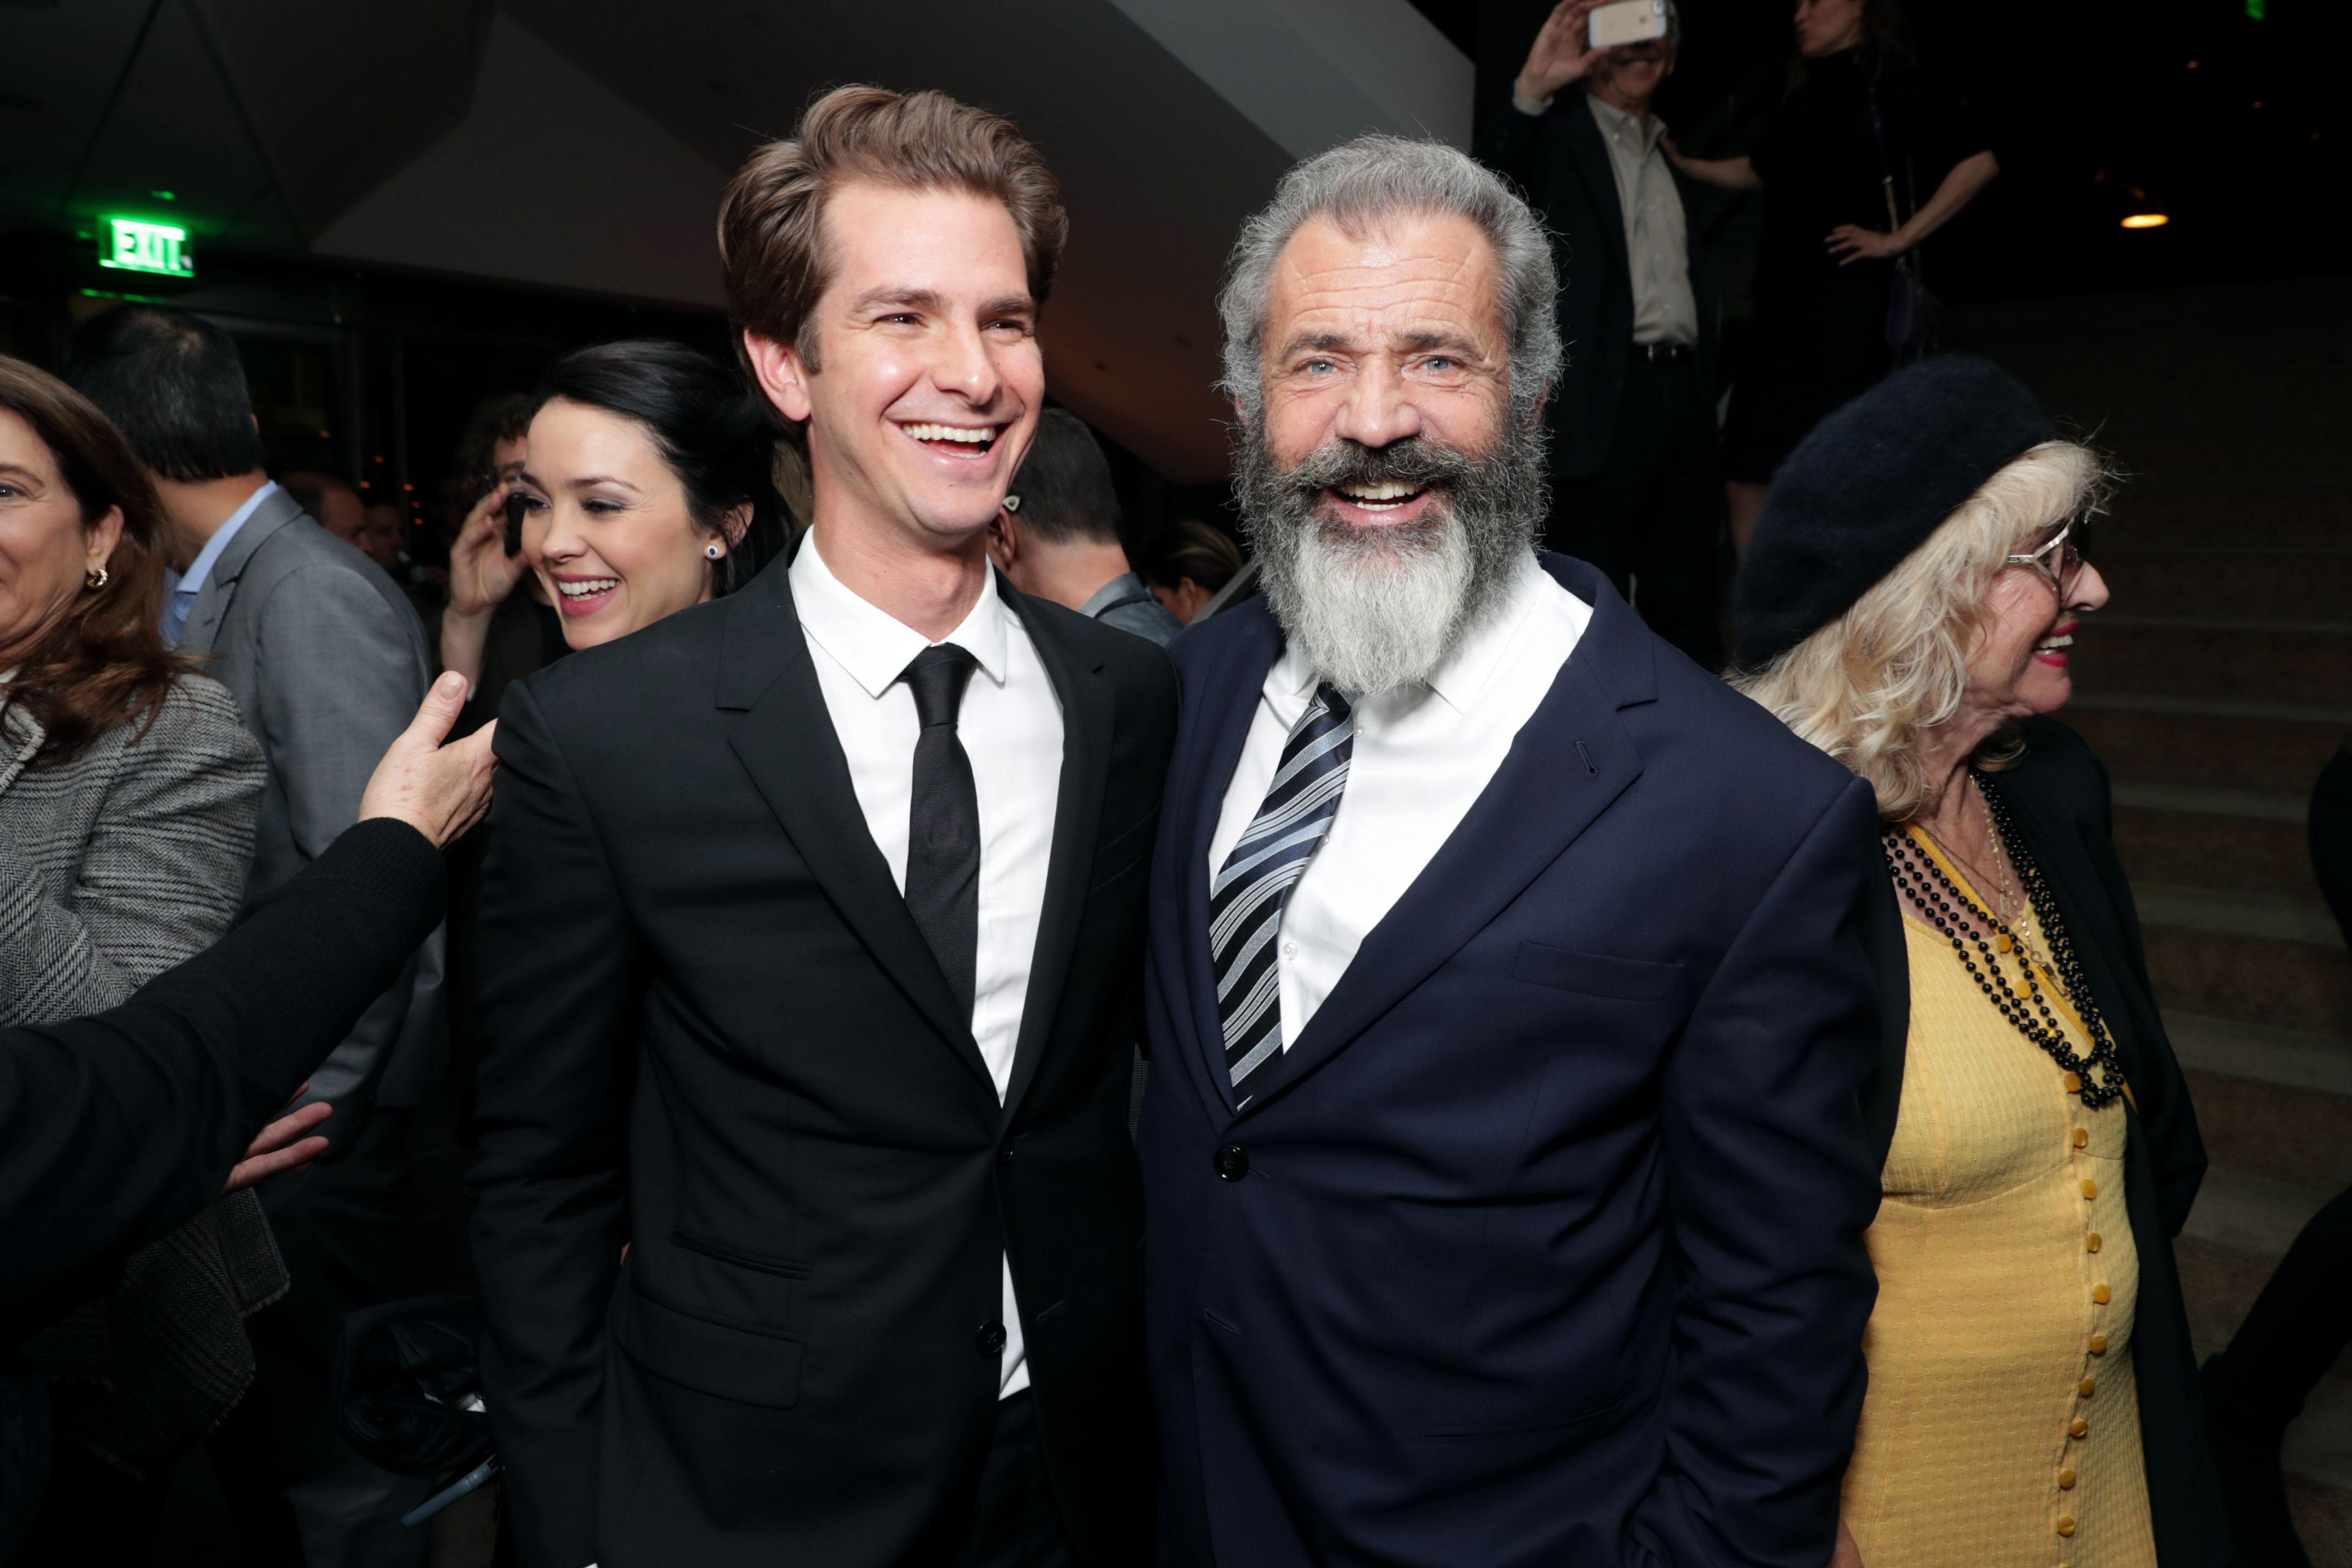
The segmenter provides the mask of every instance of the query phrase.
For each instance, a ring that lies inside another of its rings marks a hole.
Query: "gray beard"
[[[1244,429],[1236,459],[1236,488],[1271,609],[1289,642],[1324,680],[1354,696],[1424,684],[1501,601],[1533,548],[1549,505],[1543,436],[1539,421],[1506,416],[1502,438],[1491,454],[1477,458],[1415,437],[1379,449],[1334,439],[1286,472],[1276,468],[1260,416]],[[1367,531],[1322,517],[1326,487],[1391,480],[1446,485],[1446,492],[1414,523]]]

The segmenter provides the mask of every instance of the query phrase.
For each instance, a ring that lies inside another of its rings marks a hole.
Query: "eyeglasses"
[[[2006,555],[2003,564],[2028,566],[2051,584],[2063,605],[2071,602],[2087,560],[2093,521],[2085,516],[2067,519],[2049,540],[2029,552]]]

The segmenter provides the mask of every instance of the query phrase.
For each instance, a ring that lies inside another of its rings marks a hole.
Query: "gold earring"
[[[85,578],[86,589],[94,592],[104,588],[110,580],[110,574],[106,567],[100,566],[87,573]]]

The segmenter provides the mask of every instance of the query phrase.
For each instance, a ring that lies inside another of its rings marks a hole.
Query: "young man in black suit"
[[[1561,285],[1557,319],[1569,353],[1548,408],[1554,498],[1544,544],[1597,565],[1654,629],[1711,671],[1723,664],[1717,602],[1724,509],[1715,395],[1718,309],[1704,269],[1696,265],[1689,237],[1692,185],[1672,162],[1652,100],[1675,66],[1680,24],[1669,0],[1665,37],[1615,47],[1590,48],[1587,27],[1596,0],[1561,0],[1537,37],[1511,93],[1479,138],[1479,157],[1516,181],[1558,237]]]
[[[1035,326],[1066,226],[1052,175],[1009,123],[937,94],[845,88],[813,104],[794,137],[752,155],[721,208],[721,255],[745,363],[811,461],[814,518],[798,552],[737,593],[543,670],[508,695],[500,725],[501,792],[486,881],[476,1248],[490,1334],[485,1377],[520,1561],[530,1568],[732,1563],[1118,1565],[1142,1560],[1149,1530],[1138,1268],[1139,1187],[1125,1128],[1147,866],[1173,722],[1174,679],[1159,649],[993,580],[985,539],[1045,404]]]

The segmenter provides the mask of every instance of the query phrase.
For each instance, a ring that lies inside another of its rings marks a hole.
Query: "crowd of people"
[[[2087,545],[2110,479],[1994,365],[1901,353],[1899,258],[1992,177],[1991,158],[1906,74],[1874,0],[1804,0],[1802,75],[1767,143],[1729,166],[1682,158],[1648,107],[1678,40],[1589,47],[1590,0],[1563,0],[1479,151],[1370,135],[1302,161],[1241,228],[1218,305],[1245,537],[1192,521],[1130,540],[1100,444],[1047,394],[1038,330],[1068,224],[1051,170],[1009,121],[938,93],[835,89],[734,175],[718,226],[736,363],[646,339],[581,348],[473,420],[445,584],[412,598],[399,542],[333,475],[268,472],[234,342],[201,317],[130,302],[78,328],[60,376],[0,359],[0,1226],[15,1267],[0,1289],[0,1561],[144,1562],[175,1462],[202,1444],[252,1563],[421,1565],[411,1510],[451,1476],[400,1474],[355,1445],[336,1393],[350,1315],[402,1299],[405,1155],[420,1106],[464,1079],[481,1408],[496,1447],[502,1560],[522,1564],[1202,1565],[2229,1563],[2231,1524],[2171,1253],[2205,1163],[2112,839],[2105,771],[2063,723],[2074,632],[2109,595]],[[1681,205],[1692,178],[1767,189],[1766,355],[1717,434],[1714,309]],[[1896,146],[1935,194],[1878,230]],[[1742,552],[1724,642],[1715,560],[1728,519]],[[2276,1482],[2235,1455],[2230,1503]]]

